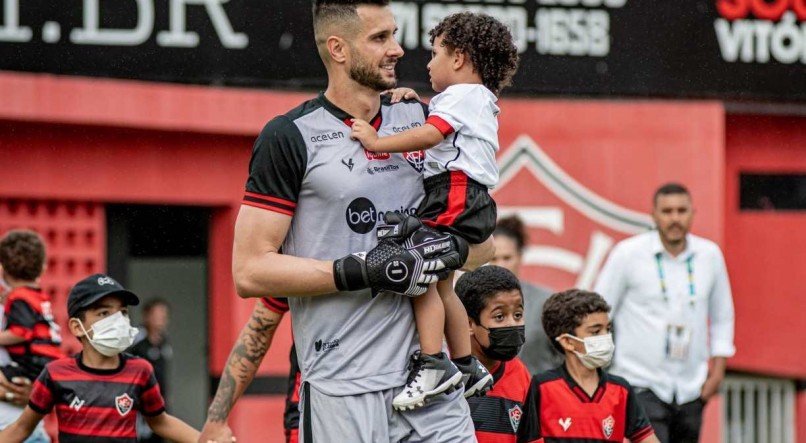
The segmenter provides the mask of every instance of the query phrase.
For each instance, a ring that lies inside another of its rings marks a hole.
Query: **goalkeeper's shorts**
[[[496,226],[497,216],[496,204],[489,194],[487,187],[470,178],[461,171],[448,171],[428,178],[424,179],[425,196],[418,208],[417,214],[424,223],[441,231],[460,236],[469,243],[474,244],[483,243],[493,232]]]

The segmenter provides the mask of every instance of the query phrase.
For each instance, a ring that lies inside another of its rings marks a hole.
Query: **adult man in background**
[[[241,297],[288,296],[296,348],[302,370],[301,441],[308,443],[316,440],[361,442],[388,441],[420,441],[461,442],[474,440],[468,406],[459,390],[436,399],[424,408],[406,412],[392,411],[391,400],[406,383],[407,359],[417,345],[410,300],[399,293],[422,295],[441,268],[455,269],[465,262],[467,247],[454,237],[423,228],[416,219],[404,217],[416,208],[423,195],[421,157],[401,154],[378,155],[367,152],[348,136],[353,117],[371,122],[382,135],[424,124],[426,111],[421,103],[409,100],[393,104],[381,98],[379,93],[396,85],[395,65],[404,52],[393,36],[397,28],[387,0],[368,1],[315,1],[313,13],[314,32],[319,53],[327,69],[328,85],[326,92],[268,123],[255,143],[244,200],[236,224],[232,274]],[[378,242],[374,227],[381,221],[392,224],[385,239]],[[488,260],[491,251],[470,253],[472,265]],[[398,214],[383,220],[381,212],[395,210]],[[377,168],[378,173],[366,174],[367,169]],[[396,292],[373,292],[369,288]]]
[[[158,298],[152,298],[143,305],[142,314],[143,325],[139,330],[133,346],[127,351],[132,354],[146,359],[152,366],[163,397],[167,399],[169,390],[168,375],[169,368],[173,353],[172,348],[168,340],[167,330],[169,322],[170,308],[166,300]],[[149,443],[160,443],[164,440],[152,432],[150,428],[142,417],[138,415],[138,441]]]
[[[610,371],[625,378],[634,386],[659,439],[663,442],[694,442],[698,440],[704,404],[716,393],[725,375],[726,359],[734,354],[734,312],[729,280],[722,253],[715,243],[689,233],[694,215],[690,193],[683,185],[671,183],[660,187],[654,194],[652,215],[657,229],[622,241],[614,248],[600,274],[595,288],[611,305],[616,341],[614,362]]]
[[[552,290],[527,282],[521,278],[521,285],[525,310],[524,314],[526,341],[518,357],[526,364],[531,374],[535,374],[555,368],[563,363],[563,355],[556,351],[552,343],[544,332],[541,319],[544,302],[552,295]],[[500,218],[494,231],[495,247],[495,255],[490,264],[504,267],[520,278],[524,250],[528,242],[528,237],[522,220],[516,215]]]

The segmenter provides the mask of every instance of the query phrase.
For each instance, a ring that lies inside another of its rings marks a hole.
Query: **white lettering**
[[[393,2],[391,6],[398,28],[398,33],[397,38],[401,45],[406,49],[416,49],[419,45],[419,11],[416,3],[406,2]]]
[[[70,41],[77,44],[135,46],[145,42],[151,34],[154,26],[154,7],[151,0],[134,0],[137,5],[137,25],[131,29],[100,28],[100,0],[83,0],[83,28],[72,29],[70,36]]]
[[[229,19],[222,5],[231,0],[170,0],[170,30],[159,32],[157,36],[157,42],[160,46],[173,47],[196,47],[199,43],[198,33],[186,30],[186,5],[204,5],[222,45],[227,48],[236,49],[242,49],[248,46],[249,39],[245,33],[236,33],[233,29]]]
[[[772,60],[785,64],[790,64],[798,62],[806,63],[806,23],[802,23],[798,26],[795,13],[787,11],[779,22],[775,23],[767,20],[743,19],[731,21],[721,18],[715,20],[714,25],[722,57],[726,62],[763,63],[768,63]]]
[[[30,27],[19,27],[19,0],[4,0],[3,7],[3,21],[0,27],[0,41],[9,42],[28,42],[32,40],[32,31]]]
[[[609,15],[606,11],[600,10],[571,9],[557,8],[542,8],[537,11],[536,22],[538,30],[537,45],[537,51],[542,54],[603,57],[609,54],[610,43],[609,26]]]

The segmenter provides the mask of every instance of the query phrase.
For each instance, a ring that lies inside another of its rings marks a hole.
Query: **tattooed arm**
[[[208,410],[208,416],[199,440],[200,443],[217,442],[231,442],[232,434],[227,422],[231,409],[251,382],[270,345],[275,332],[284,315],[267,308],[262,302],[258,301],[247,324],[243,328],[229,356],[217,390],[214,398]]]

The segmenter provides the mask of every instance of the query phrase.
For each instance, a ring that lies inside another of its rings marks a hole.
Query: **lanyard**
[[[662,253],[658,253],[655,255],[661,289],[663,294],[664,299],[668,304],[668,296],[664,270],[662,264]],[[691,298],[690,303],[693,308],[694,305],[694,298],[696,295],[694,283],[693,267],[692,264],[693,255],[690,255],[686,260],[686,264],[688,276],[689,292]]]

